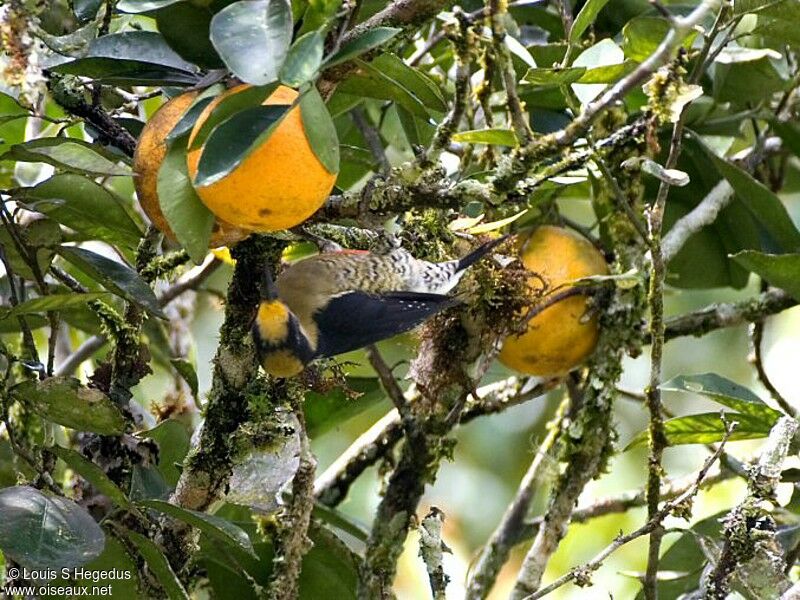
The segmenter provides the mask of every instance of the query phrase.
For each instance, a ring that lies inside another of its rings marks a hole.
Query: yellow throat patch
[[[259,306],[256,321],[259,335],[263,341],[271,345],[277,345],[285,341],[288,335],[289,317],[289,312],[287,307],[280,301],[264,301]]]

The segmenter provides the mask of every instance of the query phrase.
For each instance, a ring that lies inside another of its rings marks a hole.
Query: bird
[[[252,325],[252,333],[259,360],[266,373],[278,378],[288,378],[300,373],[315,359],[332,357],[364,347],[413,329],[435,314],[462,302],[451,293],[468,268],[508,238],[504,236],[482,244],[462,258],[436,263],[418,259],[401,247],[382,253],[347,250],[319,254],[291,265],[274,280],[269,266],[264,269],[260,290],[261,297]]]

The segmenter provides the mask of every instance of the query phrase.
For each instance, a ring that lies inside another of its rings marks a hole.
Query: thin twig
[[[426,566],[432,594],[434,600],[446,600],[446,587],[450,580],[444,570],[443,561],[443,554],[450,551],[442,540],[442,528],[444,520],[444,513],[436,507],[431,507],[429,513],[423,520],[419,528],[420,536],[420,545],[419,554]]]
[[[570,401],[566,397],[551,421],[547,424],[548,434],[538,447],[532,461],[520,483],[516,496],[507,508],[500,522],[482,550],[468,584],[466,595],[467,600],[479,600],[485,598],[491,589],[500,570],[507,560],[510,552],[517,541],[535,494],[538,483],[542,475],[542,471],[553,458],[552,453],[557,439],[560,433],[563,419]]]
[[[386,154],[380,135],[374,126],[369,122],[364,110],[360,107],[356,107],[350,111],[351,118],[361,134],[369,149],[371,154],[378,164],[383,174],[387,174],[391,169],[391,165]]]
[[[727,430],[718,451],[708,458],[698,473],[693,484],[683,493],[672,500],[665,503],[661,509],[645,524],[631,533],[619,536],[609,545],[588,562],[581,566],[573,569],[550,584],[527,596],[524,600],[536,600],[547,595],[571,581],[579,581],[584,584],[588,583],[590,575],[599,568],[608,556],[627,543],[650,533],[664,521],[673,511],[686,503],[696,495],[706,477],[707,473],[719,457],[725,444],[735,429],[735,424],[727,424]]]

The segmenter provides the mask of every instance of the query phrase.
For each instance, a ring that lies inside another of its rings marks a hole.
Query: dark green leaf
[[[305,34],[297,40],[291,47],[280,71],[280,79],[282,83],[292,87],[298,87],[314,78],[318,71],[322,61],[324,40],[319,31],[314,31]]]
[[[157,299],[149,285],[140,277],[138,273],[128,266],[87,250],[76,247],[60,246],[57,251],[66,260],[110,291],[143,308],[152,315],[159,318],[165,318],[162,312]]]
[[[25,191],[24,199],[33,198],[39,200],[31,203],[32,209],[47,214],[60,223],[91,238],[115,244],[122,244],[132,248],[136,247],[142,235],[140,228],[130,216],[119,198],[104,187],[85,177],[72,174],[56,175],[32,188]]]
[[[417,97],[423,105],[432,110],[440,112],[447,112],[447,105],[438,86],[423,72],[408,65],[400,58],[392,54],[383,54],[372,60],[369,64],[373,69],[377,69],[382,75],[389,78]]]
[[[157,468],[153,466],[145,466],[141,464],[137,464],[133,466],[130,480],[130,486],[128,495],[131,501],[135,502],[152,499],[167,500],[173,491],[175,486],[167,483],[161,471]]]
[[[389,27],[377,27],[368,30],[344,44],[332,55],[325,60],[325,67],[327,68],[348,61],[382,45],[401,32],[401,29]]]
[[[359,523],[347,515],[333,508],[317,502],[314,507],[312,513],[315,518],[332,527],[340,530],[352,536],[362,543],[366,543],[369,536],[369,529],[361,523]]]
[[[149,31],[128,31],[99,37],[91,43],[87,57],[132,60],[166,67],[190,73],[196,72],[196,67],[184,60],[169,47],[161,34]]]
[[[87,302],[105,297],[107,294],[104,292],[95,292],[82,294],[73,292],[61,294],[52,294],[47,296],[39,297],[27,300],[12,308],[0,308],[0,320],[6,319],[21,315],[41,313],[52,311],[56,311],[85,305]]]
[[[683,375],[677,376],[661,385],[659,389],[701,394],[723,405],[742,413],[763,418],[774,423],[783,414],[767,406],[757,395],[750,390],[714,373],[707,373],[694,375]]]
[[[308,90],[303,93],[300,99],[300,108],[304,131],[315,154],[327,171],[334,174],[339,172],[339,143],[335,127],[326,106],[315,86],[311,86]]]
[[[43,162],[68,171],[84,174],[116,176],[129,176],[133,173],[128,166],[119,164],[121,157],[112,155],[104,151],[97,146],[78,139],[62,137],[45,137],[12,146],[6,153],[0,156],[0,160],[12,160],[26,162]]]
[[[195,263],[200,264],[207,254],[215,217],[199,198],[191,182],[188,172],[186,160],[186,137],[173,141],[158,171],[157,184],[159,203],[163,214],[179,242],[184,248]]]
[[[796,299],[800,300],[800,253],[779,255],[765,254],[754,251],[744,251],[732,256],[735,261],[750,271],[757,274],[774,286],[784,289]]]
[[[426,121],[430,121],[430,116],[425,105],[419,97],[413,93],[400,82],[394,79],[388,74],[378,69],[371,64],[358,61],[360,67],[359,74],[348,78],[339,85],[340,89],[346,93],[380,99],[391,100],[403,107],[416,116]]]
[[[772,120],[772,126],[773,128],[783,141],[785,145],[796,157],[800,157],[800,125],[791,121],[784,122],[776,120]]]
[[[213,95],[200,98],[196,99],[187,111],[183,115],[170,132],[166,138],[169,142],[177,139],[192,131],[200,115],[214,99]]]
[[[15,399],[46,419],[79,431],[88,431],[105,435],[121,435],[125,428],[124,416],[113,402],[99,390],[82,386],[78,380],[70,377],[51,377],[42,381],[28,380],[18,384],[11,389],[11,394]]]
[[[85,57],[51,67],[51,71],[85,76],[95,79],[113,83],[130,85],[156,83],[163,85],[192,85],[198,81],[195,67],[181,58],[167,43],[160,33],[144,31],[130,31],[99,37],[92,41]]]
[[[726,427],[718,412],[712,412],[679,417],[665,421],[664,426],[664,432],[670,446],[689,444],[706,444],[719,442],[725,437]],[[762,438],[767,437],[771,428],[771,423],[763,418],[751,415],[739,413],[725,413],[725,418],[728,423],[736,422],[738,426],[729,438],[730,441]],[[649,433],[645,430],[639,434],[628,444],[627,449],[647,444]]]
[[[241,553],[254,557],[255,553],[250,539],[242,529],[225,519],[209,514],[182,508],[161,500],[149,500],[138,503],[143,506],[160,512],[193,526],[209,537],[224,544],[229,548]]]
[[[189,386],[193,396],[197,397],[198,391],[198,379],[196,371],[192,363],[185,359],[179,358],[175,358],[170,361],[175,369]]]
[[[76,75],[86,77],[107,84],[127,86],[140,85],[163,85],[186,86],[195,85],[199,80],[198,76],[192,73],[158,65],[132,60],[86,57],[52,67],[50,71],[57,73]]]
[[[576,17],[570,30],[568,38],[570,43],[576,44],[588,27],[594,23],[598,14],[608,2],[608,0],[587,0]]]
[[[735,192],[738,200],[744,205],[770,238],[768,248],[785,252],[792,252],[800,250],[800,234],[779,197],[763,184],[741,169],[724,159],[717,156],[712,150],[701,144],[701,146],[715,165],[721,176],[728,180]]]
[[[101,493],[107,497],[115,504],[121,507],[128,507],[131,503],[125,495],[100,467],[87,459],[82,455],[74,450],[58,446],[54,446],[47,449],[66,463],[69,467],[92,485]]]
[[[455,133],[452,137],[453,141],[459,142],[509,146],[517,146],[518,144],[514,131],[510,129],[493,128],[490,129],[463,131]]]
[[[185,426],[175,419],[167,419],[151,429],[140,433],[141,437],[155,440],[159,446],[159,457],[158,468],[167,483],[173,487],[177,484],[180,472],[176,465],[182,464],[189,450],[189,435]]]
[[[105,540],[103,532],[88,512],[69,499],[47,496],[37,489],[27,486],[18,486],[0,490],[0,548],[6,555],[23,566],[32,569],[50,568],[57,569],[78,567],[99,556],[103,551]]]
[[[161,550],[153,541],[142,535],[130,530],[126,530],[125,535],[133,544],[144,559],[149,569],[155,577],[169,600],[188,600],[189,597]]]
[[[526,83],[541,87],[555,87],[572,83],[578,81],[587,69],[584,67],[568,67],[566,68],[533,68],[528,70],[523,79]]]
[[[201,6],[193,2],[178,2],[162,8],[155,13],[156,22],[159,31],[171,48],[183,58],[192,63],[205,68],[221,68],[225,65],[220,58],[210,40],[210,26],[213,15],[211,7]]]
[[[212,131],[204,146],[199,160],[197,174],[193,184],[198,187],[208,186],[224,178],[248,157],[252,151],[266,141],[287,113],[290,106],[284,105],[263,105],[245,109],[235,114]]]
[[[234,74],[247,83],[263,85],[277,80],[280,70],[288,51],[292,36],[292,22],[291,6],[288,0],[241,0],[226,7],[212,18],[210,30],[210,39],[223,61]]]
[[[761,244],[758,225],[742,203],[734,201],[721,211],[714,223],[692,236],[676,257],[670,261],[668,275],[670,284],[683,288],[709,288],[727,286],[742,288],[748,283],[749,273],[735,262],[729,259],[727,255],[746,249],[758,248]],[[720,175],[705,149],[692,137],[684,140],[684,151],[677,167],[689,175],[691,181],[684,188],[671,188],[665,219],[667,231],[676,220],[691,211],[720,182]],[[649,193],[656,194],[658,183],[648,178],[645,182]],[[668,147],[668,141],[664,138],[663,147]]]
[[[216,127],[237,113],[248,108],[260,106],[278,87],[277,82],[264,86],[254,86],[242,88],[221,99],[197,131],[189,147],[195,149],[202,146]]]

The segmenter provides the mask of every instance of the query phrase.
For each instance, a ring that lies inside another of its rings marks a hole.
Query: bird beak
[[[260,287],[260,292],[262,300],[276,300],[278,297],[278,291],[272,276],[271,268],[267,265],[265,265],[263,270],[261,286]]]

